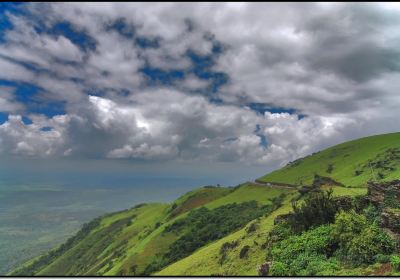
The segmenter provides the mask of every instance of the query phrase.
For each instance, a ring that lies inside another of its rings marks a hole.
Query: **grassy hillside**
[[[341,183],[347,186],[363,186],[368,180],[373,179],[393,180],[400,177],[400,133],[389,134],[373,136],[347,142],[327,149],[306,157],[294,161],[283,168],[268,174],[257,180],[264,182],[275,182],[295,184],[298,185],[311,183],[315,174],[324,176],[328,176]]]
[[[248,184],[244,184],[236,188],[206,187],[189,192],[178,199],[170,205],[162,204],[156,204],[140,205],[128,210],[104,216],[98,219],[98,224],[77,241],[73,242],[71,246],[62,246],[60,252],[53,253],[48,256],[44,255],[42,260],[35,259],[39,263],[34,264],[30,261],[20,268],[16,269],[12,274],[23,275],[130,275],[148,273],[150,264],[159,261],[161,255],[168,253],[169,247],[181,237],[185,230],[178,232],[165,232],[166,228],[178,221],[186,218],[189,211],[203,206],[217,213],[225,205],[241,205],[245,202],[254,201],[260,206],[272,205],[274,199],[283,193],[283,190]],[[231,213],[237,215],[238,210],[232,208]]]
[[[259,182],[291,183],[294,187],[283,187],[275,184],[245,183],[234,188],[214,187],[204,187],[188,192],[170,204],[145,204],[97,218],[83,227],[81,231],[59,247],[22,265],[9,274],[14,275],[164,275],[258,275],[257,267],[267,260],[272,260],[272,275],[363,275],[395,273],[388,261],[394,249],[388,245],[390,252],[378,248],[373,252],[362,252],[359,247],[355,256],[353,245],[339,243],[340,235],[334,235],[341,221],[337,216],[340,211],[354,209],[359,213],[346,212],[345,218],[363,221],[359,228],[365,230],[364,236],[371,236],[372,244],[391,242],[378,228],[374,228],[382,212],[389,206],[391,213],[397,213],[400,206],[392,197],[378,207],[369,205],[364,201],[367,194],[366,184],[373,176],[376,181],[386,182],[400,177],[400,133],[369,137],[341,144],[296,161],[257,180]],[[284,248],[300,242],[298,255],[286,255]],[[379,259],[363,259],[358,263],[357,254],[382,255]],[[290,213],[288,220],[276,226],[276,218]],[[312,251],[317,247],[309,242],[322,235],[318,251]],[[325,255],[317,252],[330,251],[329,247],[336,250],[333,255]],[[360,236],[357,228],[345,236]],[[323,195],[327,190],[332,190],[328,199]],[[351,260],[344,259],[350,251],[353,255]],[[363,244],[359,240],[354,244]],[[293,210],[292,203],[297,205]]]

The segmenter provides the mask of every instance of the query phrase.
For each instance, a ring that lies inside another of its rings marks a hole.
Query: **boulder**
[[[266,262],[262,264],[257,267],[257,271],[259,276],[268,276],[270,268],[271,263],[270,262]]]
[[[386,208],[382,211],[380,218],[380,225],[382,228],[386,228],[388,229],[395,234],[400,234],[400,209]]]
[[[368,182],[368,199],[371,203],[376,204],[380,204],[384,202],[389,196],[395,199],[400,201],[400,180],[393,180],[395,181],[385,182],[371,182],[373,181]]]

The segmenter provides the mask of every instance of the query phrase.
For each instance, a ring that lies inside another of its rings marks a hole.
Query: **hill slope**
[[[392,133],[390,134],[378,135],[347,142],[340,144],[306,157],[296,160],[287,165],[283,168],[268,174],[258,179],[260,182],[274,182],[295,184],[298,185],[311,183],[315,174],[324,176],[328,176],[341,183],[347,186],[361,186],[371,179],[375,179],[392,180],[400,177],[400,133]]]
[[[275,220],[278,216],[292,212],[292,201],[302,201],[314,192],[304,194],[304,184],[313,185],[308,190],[333,188],[333,197],[358,197],[367,195],[367,183],[373,176],[378,181],[388,181],[400,177],[400,133],[396,133],[369,137],[341,144],[296,161],[257,180],[258,183],[246,183],[234,188],[212,187],[205,187],[194,190],[184,195],[171,204],[144,204],[122,211],[96,218],[63,245],[22,265],[9,274],[14,275],[151,275],[257,275],[257,266],[265,262],[269,241],[269,235],[274,228]],[[283,187],[277,184],[263,182],[285,183],[294,187]]]

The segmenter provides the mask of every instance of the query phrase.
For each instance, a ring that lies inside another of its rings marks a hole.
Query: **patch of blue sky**
[[[19,82],[4,80],[0,80],[0,85],[10,86],[15,88],[14,93],[17,101],[25,105],[28,113],[43,114],[48,117],[52,117],[56,115],[61,115],[65,114],[65,102],[59,101],[51,101],[40,99],[38,95],[42,90],[41,88],[35,85],[27,83]]]
[[[250,109],[260,114],[264,114],[265,112],[269,112],[274,114],[279,113],[287,113],[291,115],[297,115],[298,120],[300,120],[305,118],[308,116],[305,114],[300,114],[298,110],[293,108],[275,107],[267,103],[258,103],[252,102],[254,103],[250,103],[246,104]]]
[[[24,3],[18,2],[4,2],[0,3],[0,43],[4,43],[5,41],[4,35],[5,35],[6,30],[12,29],[14,27],[7,16],[7,13],[14,14],[18,14],[23,13],[23,9]]]
[[[190,50],[187,53],[187,55],[191,60],[193,67],[187,71],[191,72],[201,79],[210,81],[209,88],[206,89],[209,94],[213,94],[218,92],[219,88],[228,82],[229,76],[225,73],[221,72],[213,71],[212,66],[216,65],[215,64],[215,60],[217,57],[219,52],[223,49],[218,48],[212,51],[214,52],[210,55],[200,55]]]
[[[106,30],[111,31],[109,30],[113,30],[117,32],[122,36],[133,41],[136,46],[144,49],[147,48],[158,48],[160,44],[160,38],[156,37],[148,37],[140,35],[137,34],[135,25],[131,24],[132,23],[127,23],[125,18],[119,18],[107,26],[106,25]]]
[[[260,136],[260,144],[265,148],[269,147],[268,146],[268,142],[266,136],[261,133],[260,134],[261,128],[262,127],[258,124],[257,123],[256,128],[254,132],[259,138]]]
[[[4,124],[7,120],[8,122],[8,116],[9,114],[5,112],[0,112],[0,125]]]
[[[158,85],[173,85],[176,81],[177,80],[182,80],[185,76],[185,72],[182,70],[173,69],[169,70],[160,69],[160,68],[151,67],[150,65],[147,65],[141,69],[141,71],[147,78],[147,85],[151,86]]]
[[[53,26],[45,31],[47,34],[57,36],[61,35],[67,38],[73,43],[80,48],[85,51],[91,50],[95,50],[96,46],[96,40],[90,36],[85,32],[80,30],[78,30],[69,22],[63,21],[57,23]]]
[[[31,119],[30,118],[26,116],[22,116],[22,121],[25,125],[29,125],[33,123]]]
[[[42,127],[40,130],[40,131],[47,132],[52,131],[53,128],[49,126],[44,126],[46,127]]]
[[[36,102],[32,104],[30,104],[29,111],[30,113],[41,114],[42,114],[50,118],[57,115],[65,115],[66,113],[65,106],[65,102],[59,101],[54,101],[48,102],[50,101],[46,102]]]

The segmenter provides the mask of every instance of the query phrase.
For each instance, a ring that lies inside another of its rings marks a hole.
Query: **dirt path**
[[[273,188],[278,188],[291,189],[295,189],[295,187],[283,186],[279,185],[275,185],[272,183],[267,183],[269,182],[263,183],[254,181],[250,181],[246,183],[251,184],[261,186]]]

